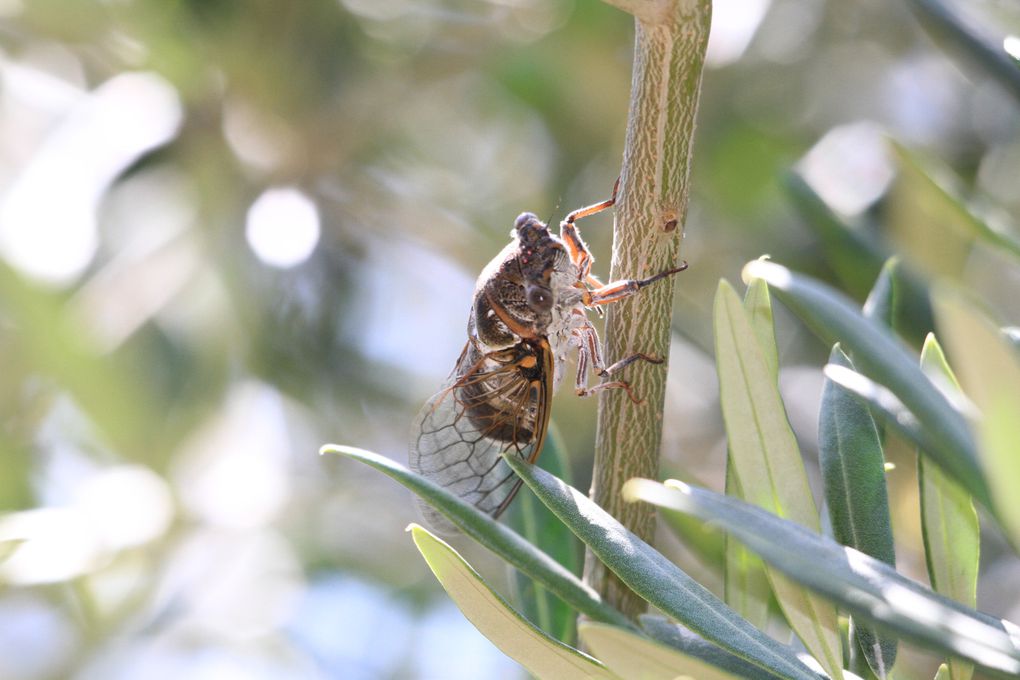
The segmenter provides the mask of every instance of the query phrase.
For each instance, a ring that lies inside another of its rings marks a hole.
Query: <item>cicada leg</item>
[[[619,186],[619,178],[614,186],[611,197],[605,201],[572,211],[560,222],[560,238],[566,243],[571,260],[579,269],[579,282],[597,288],[603,285],[591,272],[593,258],[587,245],[581,237],[574,223],[578,220],[601,212],[615,205]]]
[[[590,396],[606,389],[624,389],[633,403],[640,404],[641,400],[635,396],[628,382],[620,380],[605,382],[588,388],[587,383],[590,369],[594,369],[599,376],[607,377],[638,360],[660,365],[664,360],[641,353],[635,353],[607,367],[602,357],[597,331],[589,322],[573,331],[575,340],[578,344],[578,363],[575,387],[576,394],[583,397]]]
[[[679,272],[686,270],[688,266],[684,261],[679,267],[675,267],[645,279],[627,279],[609,283],[589,291],[583,296],[583,303],[587,306],[594,306],[607,304],[618,301],[633,295],[646,286]]]

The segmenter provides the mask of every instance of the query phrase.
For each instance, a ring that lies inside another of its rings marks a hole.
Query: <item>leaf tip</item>
[[[791,273],[787,268],[766,259],[759,259],[747,263],[742,270],[741,275],[743,282],[748,283],[754,279],[762,279],[770,285],[780,288],[788,287],[792,277]]]

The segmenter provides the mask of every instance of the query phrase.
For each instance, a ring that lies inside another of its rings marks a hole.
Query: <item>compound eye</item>
[[[538,217],[534,214],[529,212],[524,212],[517,217],[514,224],[514,229],[517,230],[530,223],[538,221]]]
[[[527,291],[527,302],[530,308],[539,312],[546,312],[552,309],[553,303],[553,297],[550,289],[539,286],[530,286]]]

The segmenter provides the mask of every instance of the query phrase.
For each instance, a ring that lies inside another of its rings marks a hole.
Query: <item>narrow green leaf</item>
[[[940,665],[934,680],[953,680],[953,677],[947,664],[944,663]]]
[[[969,607],[976,607],[980,543],[980,528],[977,514],[970,497],[963,489],[937,467],[926,463],[923,456],[918,456],[922,533],[929,579],[935,591]],[[929,334],[922,351],[921,364],[927,374],[940,377],[958,389],[958,384],[934,335]],[[973,665],[953,657],[949,662],[953,680],[970,680],[973,674]]]
[[[632,533],[583,494],[546,472],[515,457],[504,456],[506,461],[534,492],[537,497],[590,548],[592,552],[632,590],[647,601],[707,639],[760,667],[769,669],[784,678],[817,679],[788,649],[749,624],[705,588],[650,546]]]
[[[854,355],[857,368],[861,373],[891,390],[915,417],[929,434],[924,444],[925,452],[951,476],[957,479],[977,500],[988,508],[992,507],[987,483],[977,462],[975,445],[964,418],[932,384],[924,375],[914,358],[887,329],[867,319],[841,294],[813,279],[796,274],[785,268],[770,262],[754,261],[745,266],[744,275],[746,279],[763,278],[790,309],[804,320],[824,342],[831,344],[837,342]]]
[[[524,536],[527,541],[552,557],[574,575],[580,575],[579,543],[574,535],[565,527],[531,494],[523,493],[511,508],[508,524]],[[572,644],[576,637],[576,617],[572,608],[541,585],[519,571],[515,571],[515,587],[518,593],[523,614],[552,636],[567,644]],[[570,470],[566,459],[563,441],[558,429],[553,422],[550,426],[542,457],[542,465],[553,474],[569,481]]]
[[[982,414],[976,425],[981,447],[982,461],[986,468],[997,515],[1016,549],[1020,549],[1020,496],[1017,492],[1017,484],[1020,479],[1020,458],[1017,454],[1017,444],[1020,440],[1020,363],[1015,351],[1003,338],[998,328],[978,311],[978,305],[944,288],[935,292],[936,307],[939,326],[965,391],[973,400]]]
[[[769,563],[799,582],[831,599],[850,612],[882,624],[892,632],[934,649],[966,658],[990,670],[1007,674],[1020,674],[1020,636],[1015,632],[1016,626],[973,610],[940,595],[899,574],[883,562],[807,530],[801,526],[734,498],[674,481],[663,484],[649,480],[634,479],[624,486],[625,497],[651,503],[663,510],[689,513],[731,532]]]
[[[894,273],[899,263],[898,258],[893,257],[887,260],[883,266],[863,306],[862,311],[864,317],[874,321],[888,328],[893,328],[895,324],[896,310],[896,288],[894,282]]]
[[[686,655],[670,647],[623,629],[605,624],[581,623],[579,627],[579,635],[587,647],[611,670],[623,678],[642,680],[741,680],[742,676],[736,675],[711,665],[695,657]]]
[[[862,308],[862,315],[890,329],[896,328],[897,288],[894,275],[900,265],[897,257],[890,257],[884,264]],[[876,425],[880,442],[884,441],[885,435],[884,421],[879,421]],[[931,329],[931,323],[927,328]]]
[[[737,541],[724,532],[725,543],[724,601],[758,629],[765,630],[769,616],[769,603],[772,593],[762,560]],[[743,303],[752,327],[762,349],[773,382],[778,384],[778,352],[775,338],[773,314],[767,284],[761,280],[757,280],[747,287]],[[725,488],[726,494],[745,498],[737,479],[732,453],[728,450]],[[666,519],[672,527],[676,520]]]
[[[902,436],[917,445],[925,455],[936,445],[916,418],[889,389],[844,366],[829,364],[823,368],[823,375],[830,381],[851,393],[870,407],[873,413],[881,415],[885,424],[890,425]]]
[[[443,513],[465,533],[521,571],[534,579],[580,612],[595,620],[627,627],[635,627],[622,613],[603,602],[597,593],[552,558],[533,546],[512,530],[431,482],[417,475],[401,465],[379,454],[348,446],[326,445],[320,450],[320,454],[333,453],[367,464],[390,477],[421,497]]]
[[[550,680],[571,679],[585,680],[591,678],[618,680],[614,674],[608,671],[599,661],[548,636],[522,616],[500,597],[462,557],[446,543],[419,525],[413,524],[409,527],[416,545],[436,577],[467,619],[488,639],[505,654],[523,666],[537,678]],[[460,662],[455,658],[450,658],[451,666]]]
[[[760,558],[728,534],[724,534],[725,541],[724,602],[753,625],[762,630],[766,629],[769,618],[769,604],[772,592],[764,564]],[[725,491],[727,495],[744,498],[737,479],[732,460],[728,460]],[[671,528],[676,524],[677,519],[670,517],[665,520]]]
[[[714,315],[717,361],[722,409],[726,427],[730,456],[742,494],[748,501],[795,521],[810,529],[819,530],[818,516],[796,440],[790,427],[777,385],[745,312],[733,288],[723,280],[717,290]],[[828,602],[812,594],[778,574],[766,569],[773,591],[791,627],[831,676],[839,679],[843,667],[836,609]]]
[[[822,392],[819,427],[819,459],[834,536],[838,542],[850,546],[895,567],[895,555],[885,477],[883,452],[878,432],[867,407],[855,396],[827,379]],[[895,638],[882,635],[866,622],[853,621],[854,636],[869,666],[879,678],[886,678],[895,661],[897,646]],[[829,364],[852,368],[852,362],[836,345],[830,355]]]
[[[649,636],[690,656],[694,656],[712,665],[726,670],[746,680],[773,680],[779,676],[751,664],[702,638],[683,626],[656,615],[645,614],[639,617],[642,627]],[[827,678],[825,672],[815,659],[808,654],[791,647],[790,651],[821,679]],[[845,680],[863,680],[858,676],[844,669],[843,673]]]
[[[774,319],[768,286],[765,281],[758,279],[750,283],[747,287],[743,301],[743,307],[750,325],[757,339],[769,372],[774,382],[778,382],[779,366],[777,344],[775,334]]]
[[[743,659],[708,641],[679,624],[670,621],[660,616],[646,614],[640,616],[641,626],[650,637],[678,650],[688,656],[694,657],[745,680],[776,680],[779,676],[767,670],[754,665]],[[791,654],[796,653],[791,649]]]

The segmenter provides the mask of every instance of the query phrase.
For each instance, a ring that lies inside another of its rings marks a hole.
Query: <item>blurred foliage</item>
[[[5,0],[0,2],[0,507],[0,541],[32,535],[0,565],[0,679],[187,676],[396,678],[435,677],[457,653],[472,676],[514,677],[517,671],[452,610],[401,531],[415,517],[411,495],[370,471],[314,455],[323,440],[352,442],[403,461],[412,416],[452,367],[461,346],[474,276],[504,243],[514,216],[526,209],[553,218],[606,195],[618,173],[628,97],[633,28],[629,17],[594,0],[309,0],[302,2],[203,0]],[[878,263],[895,251],[918,275],[950,274],[987,300],[1005,325],[1020,325],[1019,273],[992,243],[940,229],[935,237],[909,218],[951,199],[977,223],[1017,241],[1020,111],[999,80],[967,62],[961,68],[917,25],[905,2],[814,0],[719,1],[697,132],[691,207],[666,416],[663,472],[723,488],[725,449],[711,359],[710,304],[717,282],[762,253],[864,297]],[[295,188],[316,207],[322,231],[309,258],[288,267],[273,266],[254,248],[249,211],[258,197],[279,186]],[[780,318],[781,389],[802,450],[813,460],[822,364],[829,349]],[[595,406],[564,391],[554,409],[578,488],[588,488]],[[925,580],[914,480],[891,474],[892,507],[901,571]],[[1017,620],[1016,574],[1000,564],[1001,538],[985,536],[979,609]],[[1015,3],[981,0],[966,5],[968,23],[992,50],[1020,28]],[[861,247],[836,248],[788,181],[791,171],[836,218],[879,249],[862,262]],[[900,651],[899,678],[933,677],[938,660],[908,647]],[[609,271],[609,219],[584,224],[601,275]],[[502,567],[469,545],[456,545],[495,583]],[[697,560],[664,535],[663,550],[698,576]],[[897,140],[910,155],[889,152],[885,137]]]

